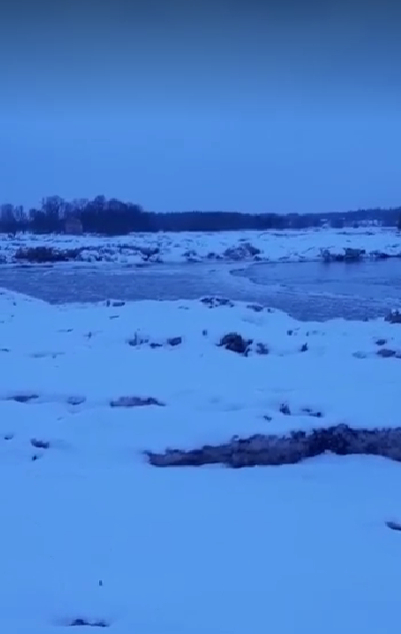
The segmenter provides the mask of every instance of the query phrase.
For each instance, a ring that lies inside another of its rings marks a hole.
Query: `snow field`
[[[228,440],[233,434],[275,433],[341,423],[367,427],[399,425],[398,403],[401,380],[401,358],[381,358],[377,353],[383,346],[401,353],[401,325],[383,321],[300,323],[280,312],[229,302],[115,302],[90,306],[55,306],[6,291],[0,297],[0,469],[3,475],[0,500],[3,548],[0,600],[0,626],[9,634],[47,634],[76,623],[76,631],[87,631],[79,622],[102,625],[119,634],[221,634],[264,633],[270,629],[278,634],[353,634],[357,629],[367,634],[392,633],[398,617],[400,535],[384,526],[386,520],[400,518],[401,465],[380,458],[323,456],[294,466],[234,471],[222,468],[159,470],[149,466],[141,453],[146,449],[161,450],[168,446],[191,447]],[[247,357],[218,346],[222,336],[233,331],[254,342]],[[121,397],[154,398],[161,404],[121,407],[109,405]],[[257,354],[257,342],[265,344],[269,354]],[[321,411],[319,420],[305,410]],[[287,403],[290,415],[279,411]]]

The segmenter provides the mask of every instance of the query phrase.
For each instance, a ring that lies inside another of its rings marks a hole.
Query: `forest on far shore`
[[[401,207],[388,209],[362,209],[345,212],[299,214],[293,213],[284,215],[273,213],[251,214],[239,212],[208,212],[196,211],[159,213],[144,211],[140,205],[121,201],[115,198],[107,199],[103,196],[97,196],[93,200],[81,199],[67,201],[58,196],[50,196],[43,199],[39,208],[26,209],[8,203],[0,205],[0,233],[15,234],[19,232],[48,233],[79,232],[109,235],[121,235],[134,232],[183,231],[201,231],[216,232],[220,231],[286,229],[301,229],[313,227],[329,226],[333,228],[354,227],[373,224],[401,229]]]

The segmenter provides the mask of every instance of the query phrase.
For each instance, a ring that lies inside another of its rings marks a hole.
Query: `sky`
[[[146,1],[126,0],[9,0],[0,4],[0,201],[36,206],[44,195],[58,194],[68,199],[104,195],[141,204],[145,210],[229,210],[253,212],[322,212],[401,205],[401,10],[395,1],[338,2],[229,0]]]

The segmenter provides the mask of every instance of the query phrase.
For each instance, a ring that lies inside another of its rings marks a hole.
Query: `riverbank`
[[[235,470],[216,467],[161,469],[148,465],[146,451],[163,452],[169,447],[191,450],[257,434],[279,434],[346,425],[358,430],[400,426],[397,404],[401,379],[401,325],[384,321],[305,323],[257,305],[207,298],[202,301],[146,301],[126,303],[113,300],[94,305],[53,305],[5,291],[0,296],[1,327],[0,447],[4,486],[0,490],[3,544],[0,625],[10,634],[53,634],[59,626],[103,626],[121,634],[141,633],[222,634],[265,633],[267,604],[269,625],[282,634],[306,630],[311,634],[352,632],[355,623],[370,634],[389,632],[397,617],[400,574],[398,562],[399,535],[385,524],[401,520],[398,493],[401,482],[401,463],[377,457],[324,455],[290,466]]]
[[[164,233],[148,234],[140,233],[117,237],[48,235],[43,236],[24,234],[13,237],[3,236],[0,241],[0,260],[3,264],[12,263],[63,263],[68,262],[136,264],[153,263],[174,263],[212,261],[243,262],[289,262],[322,260],[326,261],[376,259],[388,257],[401,257],[401,233],[391,228],[373,228],[339,230],[327,229],[313,229],[302,231],[249,231],[206,233]]]
[[[167,421],[162,426],[164,442],[172,440],[173,429],[167,422],[171,417],[170,406],[183,419],[200,409],[208,411],[207,423],[189,425],[178,431],[191,442],[199,431],[205,440],[222,441],[227,435],[273,431],[310,428],[314,420],[302,413],[305,408],[324,412],[321,424],[351,423],[362,427],[377,426],[379,419],[387,426],[399,425],[394,389],[401,374],[401,326],[381,319],[365,322],[330,321],[325,323],[299,322],[281,312],[256,305],[215,299],[165,302],[152,301],[132,302],[110,301],[99,304],[54,306],[26,297],[6,292],[1,297],[3,375],[0,398],[7,399],[12,393],[35,394],[35,403],[64,405],[70,397],[78,396],[86,399],[81,412],[96,407],[106,407],[111,400],[128,395],[151,397],[169,405],[157,411],[158,419]],[[228,333],[237,333],[246,341],[253,341],[246,355],[236,354],[218,345]],[[382,348],[394,350],[394,358],[383,359]],[[283,403],[288,404],[292,416],[284,416],[280,410]],[[352,398],[357,386],[364,398]],[[219,421],[222,414],[226,422],[222,427]],[[265,416],[273,417],[267,426]],[[207,437],[210,428],[213,438]]]

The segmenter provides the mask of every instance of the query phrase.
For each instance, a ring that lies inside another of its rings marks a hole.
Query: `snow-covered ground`
[[[280,634],[390,634],[398,627],[401,535],[385,527],[385,520],[400,519],[401,464],[378,458],[324,456],[293,466],[232,470],[221,468],[160,470],[145,463],[143,450],[184,447],[228,440],[233,434],[283,432],[341,423],[366,427],[399,425],[401,358],[382,358],[376,353],[383,348],[401,352],[401,325],[383,321],[300,323],[278,311],[256,310],[243,304],[215,306],[200,301],[109,303],[89,306],[54,306],[5,291],[0,296],[0,440],[2,557],[1,562],[0,629],[8,634],[47,634],[81,621],[108,625],[117,634],[263,634],[270,631]],[[217,346],[222,336],[233,331],[255,341],[247,357]],[[159,404],[117,408],[116,404],[123,397],[154,398]],[[257,343],[263,343],[270,353],[257,355]],[[309,413],[318,411],[323,415],[318,419]]]
[[[366,250],[364,257],[376,257],[378,253],[393,256],[401,256],[401,233],[393,229],[370,228],[340,230],[324,229],[313,229],[302,231],[263,232],[249,231],[211,233],[139,233],[113,238],[86,235],[82,236],[70,236],[58,235],[38,236],[27,234],[21,234],[14,238],[3,236],[0,240],[0,262],[14,262],[19,250],[32,247],[45,246],[60,250],[77,248],[81,250],[75,259],[85,262],[117,262],[123,264],[132,264],[146,262],[158,262],[175,263],[192,261],[215,260],[240,261],[300,261],[321,259],[323,250],[333,255],[342,255],[347,248]]]

